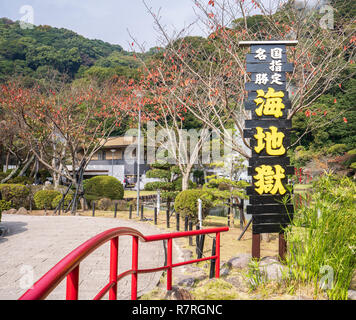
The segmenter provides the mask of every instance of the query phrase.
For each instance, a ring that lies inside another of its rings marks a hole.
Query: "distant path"
[[[82,243],[101,232],[114,227],[133,227],[145,235],[161,233],[162,231],[149,224],[110,218],[71,216],[43,216],[9,215],[4,214],[1,224],[11,230],[4,238],[0,238],[0,300],[7,300],[18,299],[27,289],[21,289],[21,285],[24,281],[24,271],[33,268],[35,282],[45,273],[65,256]],[[91,254],[80,265],[80,272],[79,299],[92,299],[109,280],[109,250],[110,244],[106,243]],[[162,241],[147,243],[139,242],[139,268],[150,268],[164,266],[164,249]],[[119,238],[119,272],[131,269],[131,248],[132,244],[131,237],[125,236]],[[138,295],[142,294],[151,290],[155,287],[162,273],[162,272],[138,275]],[[120,281],[118,287],[118,299],[130,299],[130,287],[131,275]],[[48,299],[65,299],[65,279],[48,297]]]

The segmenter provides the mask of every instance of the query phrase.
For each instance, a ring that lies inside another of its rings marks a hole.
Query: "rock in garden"
[[[6,211],[8,212],[5,213],[10,214],[16,214],[17,212],[17,210],[13,208]]]
[[[348,300],[356,300],[356,290],[348,290]]]
[[[186,269],[185,273],[199,281],[203,280],[207,278],[207,273],[202,270],[201,268],[192,266],[188,266]]]
[[[166,295],[165,299],[172,300],[193,300],[194,298],[189,291],[183,288],[180,288],[173,286],[171,291],[168,291]]]
[[[18,209],[17,214],[23,215],[27,215],[28,213],[27,209],[23,208],[25,207],[20,207],[22,208]]]
[[[193,255],[193,252],[191,250],[185,249],[184,251],[183,249],[183,253],[182,251],[184,261],[188,261],[192,259]]]
[[[179,286],[192,287],[194,284],[196,279],[194,277],[188,276],[189,277],[185,277],[177,280],[177,285]]]
[[[271,257],[264,257],[259,264],[259,269],[261,273],[265,276],[266,280],[280,280],[287,275],[288,269],[288,268],[284,266],[277,260]]]
[[[226,267],[222,268],[220,270],[220,276],[225,277],[223,276],[227,276],[230,272],[230,269]]]
[[[227,263],[231,268],[235,268],[242,269],[247,267],[251,259],[251,254],[242,253],[237,256],[230,259]]]
[[[239,291],[244,292],[248,292],[249,289],[245,284],[241,276],[235,276],[231,277],[227,277],[225,280],[232,285]]]

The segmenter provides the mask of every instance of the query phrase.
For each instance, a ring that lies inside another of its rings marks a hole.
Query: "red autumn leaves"
[[[328,111],[323,111],[319,109],[315,111],[312,111],[308,109],[304,113],[307,118],[314,116],[316,116],[318,112],[322,112],[324,117],[325,116],[328,114]],[[343,120],[346,124],[348,121],[346,117],[343,117]],[[334,102],[335,105],[337,103],[337,99],[335,98],[333,102]],[[340,84],[339,86],[341,86]]]

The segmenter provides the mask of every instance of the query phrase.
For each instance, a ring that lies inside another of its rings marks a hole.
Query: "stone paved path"
[[[101,232],[111,228],[123,226],[135,228],[145,235],[161,233],[162,231],[146,223],[140,223],[110,218],[99,218],[75,216],[45,216],[3,215],[1,224],[10,230],[0,241],[0,300],[8,300],[17,299],[27,290],[25,286],[29,284],[28,277],[33,272],[33,283],[37,280],[65,256],[82,243]],[[101,288],[109,281],[109,242],[95,251],[80,264],[79,299],[92,299]],[[147,243],[139,242],[139,268],[150,268],[162,266],[165,262],[163,241]],[[132,244],[131,237],[125,236],[119,238],[119,273],[131,269],[131,248]],[[138,294],[140,295],[153,289],[157,284],[162,272],[147,274],[138,275]],[[130,299],[130,285],[131,275],[120,281],[118,287],[118,299]],[[65,279],[48,297],[47,299],[65,299]],[[175,246],[175,250],[180,250]]]

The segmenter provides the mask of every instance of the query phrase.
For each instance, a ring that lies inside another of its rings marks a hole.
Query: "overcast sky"
[[[157,44],[157,34],[153,27],[153,20],[141,0],[0,0],[0,17],[5,17],[15,20],[19,20],[26,14],[20,12],[21,8],[27,5],[33,8],[35,25],[48,25],[56,27],[69,29],[90,39],[98,39],[112,43],[121,45],[125,50],[129,50],[130,37],[127,30],[141,43],[145,42],[146,51]],[[191,0],[146,0],[146,3],[157,12],[161,7],[161,14],[163,23],[172,31],[174,26],[180,29],[194,20],[195,17]],[[199,33],[198,29],[195,33]]]

